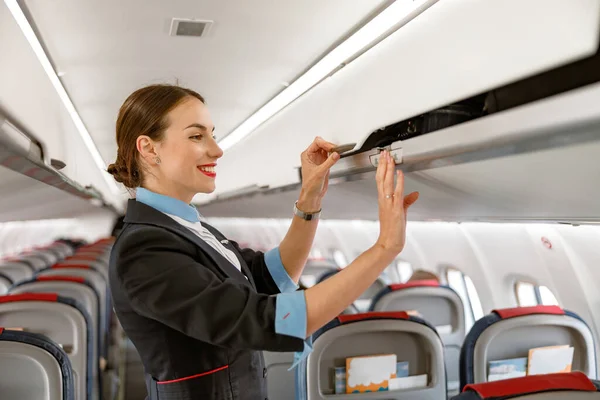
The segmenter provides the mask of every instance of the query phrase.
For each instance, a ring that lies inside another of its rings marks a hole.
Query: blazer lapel
[[[253,287],[255,287],[255,283],[251,272],[246,262],[241,255],[230,242],[230,241],[223,236],[218,230],[206,223],[202,222],[202,225],[214,235],[225,247],[233,252],[236,256],[240,262],[243,273],[247,276]]]
[[[159,226],[179,235],[197,245],[213,262],[223,273],[239,282],[252,287],[255,284],[249,282],[232,263],[219,253],[212,247],[201,239],[187,228],[181,225],[163,213],[133,199],[128,201],[127,213],[124,222],[127,223],[135,223]],[[241,264],[247,268],[242,259]],[[237,252],[233,251],[238,257]]]

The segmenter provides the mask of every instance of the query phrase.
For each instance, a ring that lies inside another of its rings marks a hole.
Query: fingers
[[[385,163],[387,164],[386,168],[386,172],[383,181],[383,191],[385,196],[390,196],[394,195],[394,178],[395,164],[393,159],[387,151],[385,153],[386,158]]]
[[[387,168],[386,156],[386,152],[382,152],[381,156],[379,159],[379,161],[376,174],[376,179],[377,187],[380,199],[381,198],[383,198],[383,182]]]
[[[320,137],[316,137],[307,150],[307,153],[315,153],[320,151],[323,150],[328,153],[334,148],[336,147],[336,145],[332,143],[326,141]]]
[[[404,198],[404,206],[405,210],[407,209],[418,200],[419,196],[419,192],[412,192]]]
[[[398,170],[396,174],[397,174],[397,180],[396,187],[394,192],[395,198],[401,201],[404,199],[404,175],[402,171]]]
[[[340,159],[340,155],[337,153],[332,153],[321,165],[319,168],[328,173],[330,168]]]

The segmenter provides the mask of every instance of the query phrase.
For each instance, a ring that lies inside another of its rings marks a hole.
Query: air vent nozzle
[[[182,36],[201,37],[205,36],[208,32],[213,22],[209,20],[199,20],[189,19],[173,18],[171,23],[170,36]]]

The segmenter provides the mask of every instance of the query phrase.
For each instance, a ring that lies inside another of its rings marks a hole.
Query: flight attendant
[[[264,253],[242,248],[206,223],[191,203],[196,194],[214,192],[217,164],[223,153],[213,136],[214,126],[203,97],[190,89],[168,85],[153,85],[133,92],[121,107],[116,124],[117,158],[107,169],[115,179],[135,191],[135,198],[128,201],[123,227],[113,247],[110,260],[110,284],[115,311],[124,330],[140,354],[145,370],[149,399],[172,400],[212,399],[221,400],[254,400],[266,398],[266,371],[261,351],[310,352],[307,337],[337,316],[368,288],[404,248],[407,209],[418,197],[417,192],[404,197],[402,173],[394,186],[395,167],[390,156],[384,152],[377,173],[380,234],[375,244],[334,277],[307,290],[296,289],[314,239],[323,197],[327,191],[329,170],[340,157],[337,153],[328,154],[335,146],[318,137],[301,155],[302,186],[296,203],[290,205],[292,221],[288,232],[278,247]]]

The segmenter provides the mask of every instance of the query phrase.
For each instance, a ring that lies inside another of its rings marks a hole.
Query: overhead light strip
[[[86,127],[67,93],[42,46],[33,29],[19,5],[17,0],[4,0],[4,1],[31,47],[64,105],[84,143],[91,155],[94,162],[101,171],[101,175],[114,195],[120,196],[121,194],[118,186],[114,180],[106,171],[107,166]]]
[[[397,0],[390,5],[355,33],[326,55],[305,73],[246,120],[218,143],[224,151],[238,143],[266,121],[325,78],[341,65],[349,60],[387,32],[416,10],[424,6],[429,7],[439,0]]]

